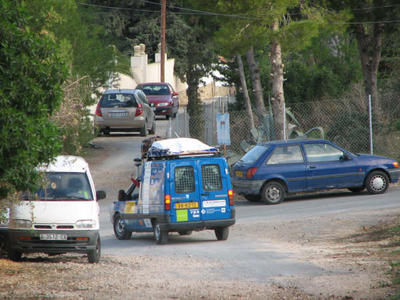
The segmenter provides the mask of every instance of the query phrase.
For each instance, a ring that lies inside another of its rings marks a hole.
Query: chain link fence
[[[310,102],[287,105],[286,110],[286,135],[288,139],[302,137],[327,139],[354,153],[370,153],[373,148],[374,154],[383,155],[395,158],[400,158],[400,101],[395,97],[382,99],[382,110],[379,118],[374,116],[372,120],[372,131],[370,131],[369,104],[367,99],[347,99],[331,101]],[[236,159],[244,154],[253,145],[259,142],[275,140],[277,135],[274,129],[272,111],[263,116],[259,116],[256,111],[253,111],[255,127],[251,128],[248,124],[249,117],[246,111],[229,111],[231,144],[227,148],[227,156]],[[210,145],[218,145],[216,129],[216,114],[227,112],[229,99],[222,97],[203,105],[203,112],[201,117],[189,120],[188,114],[184,111],[178,115],[176,119],[172,121],[172,130],[176,136],[197,138]],[[199,130],[193,131],[193,126],[201,128]],[[371,145],[371,136],[374,141]]]

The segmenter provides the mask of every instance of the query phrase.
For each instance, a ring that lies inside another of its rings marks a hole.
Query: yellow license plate
[[[243,177],[243,171],[235,171],[235,175],[238,177]]]
[[[180,203],[176,203],[175,206],[176,209],[188,209],[197,208],[199,207],[199,203],[197,202],[182,202]]]

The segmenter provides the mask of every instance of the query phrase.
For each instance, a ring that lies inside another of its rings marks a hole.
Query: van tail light
[[[248,179],[252,178],[255,174],[257,172],[257,168],[249,168],[247,171],[246,176]]]
[[[138,104],[138,108],[137,106],[135,116],[139,116],[143,114],[144,110],[143,109],[142,104]]]
[[[399,168],[399,163],[397,161],[392,163],[394,164],[392,165],[396,168]]]
[[[169,195],[165,195],[164,198],[164,202],[165,210],[170,210],[171,208],[171,196]]]
[[[101,111],[100,104],[101,103],[98,103],[96,109],[95,114],[100,117],[102,117],[103,116]]]
[[[234,194],[233,190],[228,190],[229,205],[232,206],[234,205]]]

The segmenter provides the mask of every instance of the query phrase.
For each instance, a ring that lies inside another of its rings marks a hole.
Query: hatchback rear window
[[[145,85],[141,88],[143,88],[143,92],[147,95],[169,95],[170,93],[168,86],[164,85]]]
[[[178,193],[191,193],[195,191],[195,187],[194,172],[193,167],[189,166],[185,166],[183,167],[176,167],[175,170],[175,192]]]
[[[133,94],[115,93],[111,94],[107,94],[103,95],[100,101],[100,106],[104,108],[108,108],[127,107],[137,107],[137,103],[135,98]]]
[[[211,164],[213,165],[203,165],[202,168],[202,182],[204,191],[214,191],[221,190],[222,188],[221,177],[219,165],[215,164]]]
[[[267,151],[268,147],[259,145],[257,145],[254,147],[243,156],[240,160],[242,162],[250,164],[255,162]]]

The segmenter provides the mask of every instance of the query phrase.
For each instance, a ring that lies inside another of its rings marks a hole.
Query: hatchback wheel
[[[148,132],[147,125],[147,121],[145,121],[144,125],[141,129],[140,131],[140,135],[145,137],[145,135],[146,137]]]
[[[155,134],[156,132],[156,122],[154,118],[152,125],[152,126],[149,132],[151,134]]]
[[[285,190],[282,184],[276,181],[271,181],[266,184],[263,188],[261,197],[264,202],[268,204],[277,204],[281,203],[284,199],[285,195]]]
[[[383,193],[387,190],[389,182],[389,178],[388,177],[384,172],[378,171],[373,171],[367,176],[366,181],[366,187],[369,193],[374,194],[379,194]]]

